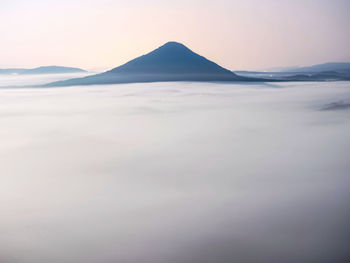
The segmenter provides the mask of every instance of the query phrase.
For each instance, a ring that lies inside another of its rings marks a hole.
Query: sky
[[[0,0],[0,34],[1,38],[0,61],[0,68],[15,67],[35,67],[45,65],[58,65],[79,67],[90,70],[101,70],[113,68],[150,51],[169,41],[181,42],[194,51],[229,69],[236,70],[264,70],[279,67],[300,66],[339,61],[350,62],[350,1],[346,0],[208,0],[150,0],[146,1],[132,0]]]

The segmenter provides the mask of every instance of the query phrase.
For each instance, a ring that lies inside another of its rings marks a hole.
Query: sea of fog
[[[0,263],[266,263],[326,263],[349,262],[350,222],[350,82],[229,84],[225,83],[158,83],[68,87],[62,88],[33,88],[9,87],[15,84],[27,84],[25,79],[9,82],[7,77],[0,77],[0,90]],[[33,84],[33,79],[28,79],[28,84]]]
[[[82,72],[84,73],[52,74],[44,74],[46,75],[38,74],[25,74],[21,75],[17,74],[0,74],[0,88],[4,88],[26,86],[37,85],[49,83],[57,81],[66,80],[66,79],[83,77],[94,74],[90,72]]]

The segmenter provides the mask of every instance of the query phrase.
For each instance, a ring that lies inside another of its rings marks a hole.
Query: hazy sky
[[[262,69],[280,66],[308,65],[332,61],[350,61],[350,1],[346,0],[207,0],[131,0],[125,1],[117,0],[0,0],[0,34],[1,38],[0,67],[33,67],[43,65],[57,65],[76,66],[88,69],[99,68],[113,68],[135,57],[148,52],[170,40],[181,42],[202,55],[230,69]]]

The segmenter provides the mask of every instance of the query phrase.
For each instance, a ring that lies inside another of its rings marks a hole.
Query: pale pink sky
[[[166,0],[124,0],[0,0],[0,34],[1,38],[0,61],[0,68],[9,67],[34,67],[42,65],[57,65],[74,66],[90,69],[108,69],[119,65],[135,57],[146,53],[170,40],[181,42],[198,53],[230,69],[246,69],[257,70],[280,66],[307,65],[335,61],[350,61],[350,1],[346,0],[181,0],[174,1]]]

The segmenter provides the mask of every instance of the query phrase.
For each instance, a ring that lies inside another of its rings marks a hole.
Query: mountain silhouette
[[[79,73],[88,72],[84,70],[83,69],[70,67],[58,66],[43,66],[39,67],[30,69],[18,68],[0,69],[0,74],[17,74],[21,75],[48,74],[54,74],[75,73]]]
[[[20,74],[28,69],[20,68],[6,68],[4,69],[0,69],[0,75],[18,74]]]
[[[287,72],[313,72],[311,73],[320,72],[329,72],[331,71],[341,73],[350,73],[350,63],[344,62],[328,62],[330,63],[319,64],[311,66],[305,67],[301,67],[285,70]]]
[[[301,67],[288,69],[277,72],[271,72],[237,71],[233,71],[239,76],[249,77],[253,78],[257,77],[266,79],[266,80],[275,82],[282,81],[350,81],[350,63],[342,62],[331,62],[329,63],[320,64],[307,67]]]
[[[60,66],[43,66],[35,68],[31,69],[28,69],[20,73],[21,74],[54,74],[73,73],[79,73],[86,72],[86,71],[79,68],[68,67]]]
[[[81,85],[104,84],[126,83],[143,82],[176,81],[241,81],[250,80],[249,78],[238,76],[232,72],[201,56],[192,51],[181,43],[173,42],[169,42],[151,52],[130,61],[123,65],[103,73],[82,78],[78,78],[46,84],[46,86],[62,86]]]
[[[119,67],[113,69],[108,73],[126,73],[149,74],[157,73],[166,74],[191,74],[216,75],[220,77],[225,76],[232,77],[232,73],[228,70],[223,68],[203,57],[195,53],[182,44],[175,42],[169,42],[159,48],[143,56],[137,58]]]

